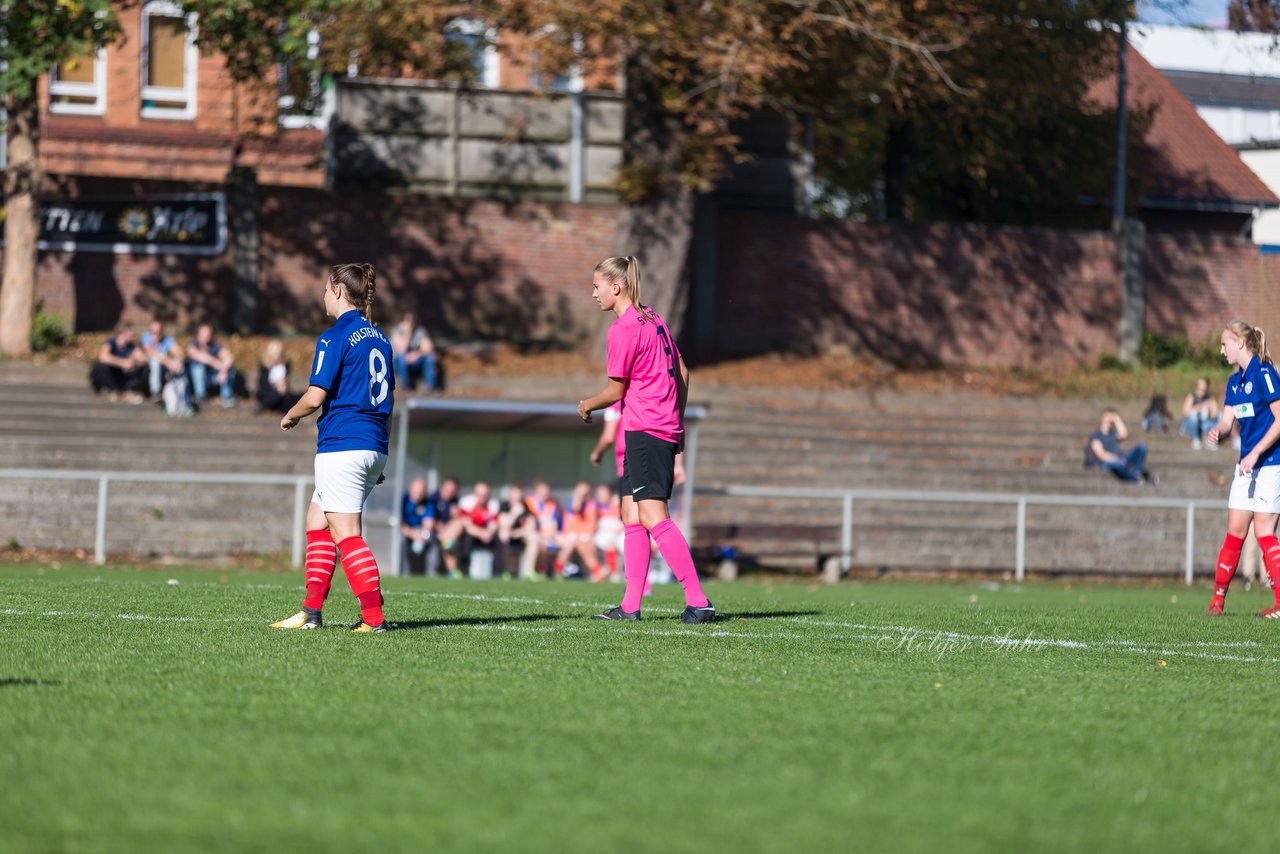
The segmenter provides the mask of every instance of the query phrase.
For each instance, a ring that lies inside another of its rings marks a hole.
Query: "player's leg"
[[[1280,507],[1280,466],[1266,466],[1257,470],[1254,487],[1253,531],[1258,543],[1275,598],[1275,604],[1260,611],[1259,615],[1269,619],[1280,619],[1280,593],[1276,590],[1280,582],[1280,540],[1276,538],[1277,512]]]
[[[364,505],[386,463],[386,455],[372,452],[341,452],[347,456],[333,481],[335,485],[324,505],[325,515],[333,534],[346,576],[353,594],[360,604],[362,622],[355,627],[356,632],[386,632],[379,571],[375,557],[362,535],[362,514]]]
[[[680,529],[670,518],[666,500],[646,499],[638,502],[642,525],[651,533],[663,558],[683,588],[687,607],[681,617],[681,622],[695,624],[714,621],[715,611],[702,590],[689,547]]]
[[[322,627],[321,611],[330,589],[336,561],[336,548],[324,514],[314,496],[306,516],[306,530],[305,579],[306,591],[301,612],[270,625],[274,628],[289,629],[307,629]]]
[[[1252,491],[1256,488],[1250,476],[1237,475],[1232,483],[1228,507],[1228,531],[1220,550],[1215,568],[1214,592],[1207,613],[1213,617],[1223,614],[1226,595],[1237,568],[1244,542],[1254,515]]]
[[[675,460],[677,447],[675,443],[663,441],[643,432],[627,432],[627,463],[635,462],[630,472],[630,491],[637,504],[641,524],[652,536],[663,558],[683,588],[687,607],[681,618],[682,623],[702,623],[714,620],[715,612],[702,590],[689,547],[682,532],[670,518],[668,504],[674,485]]]
[[[591,619],[610,620],[640,620],[640,609],[648,574],[651,552],[649,532],[640,524],[639,511],[631,496],[625,471],[621,483],[622,487],[621,516],[624,526],[624,594],[620,605],[600,614],[594,615]]]

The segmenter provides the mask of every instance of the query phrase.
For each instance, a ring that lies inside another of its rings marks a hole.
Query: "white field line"
[[[1052,648],[1082,651],[1100,650],[1157,656],[1177,656],[1230,662],[1280,664],[1280,657],[1246,656],[1208,652],[1201,649],[1220,647],[1261,646],[1253,641],[1219,645],[1209,642],[1176,643],[1153,647],[1129,640],[1081,641],[1000,635],[983,635],[931,630],[917,627],[850,623],[782,617],[776,621],[842,629],[830,635],[837,638],[881,644],[883,648],[930,653],[938,657],[951,652],[970,650],[979,645],[1006,652],[1029,651]],[[33,617],[63,617],[77,619],[107,619],[185,623],[209,622],[266,624],[268,620],[249,617],[209,618],[100,613],[55,610],[35,611],[0,609],[0,616]],[[434,630],[500,631],[543,634],[598,631],[592,626],[523,626],[500,623],[456,624],[445,623],[427,628]],[[746,632],[723,629],[700,630],[694,629],[663,630],[645,632],[650,635],[705,638],[800,639],[806,635],[792,632]]]

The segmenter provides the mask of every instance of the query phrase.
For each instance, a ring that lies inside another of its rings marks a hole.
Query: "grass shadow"
[[[63,682],[52,680],[35,679],[24,677],[10,677],[6,678],[0,678],[0,688],[7,687],[30,686],[40,686],[53,687],[62,686]]]
[[[564,619],[564,616],[549,614],[524,614],[526,615],[485,617],[467,617],[414,620],[392,621],[393,630],[435,628],[458,626],[554,621]]]

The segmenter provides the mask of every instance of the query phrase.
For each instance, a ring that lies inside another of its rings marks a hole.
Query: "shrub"
[[[43,301],[37,304],[31,327],[30,342],[33,351],[40,352],[56,347],[64,346],[72,340],[71,332],[58,317],[45,312]]]

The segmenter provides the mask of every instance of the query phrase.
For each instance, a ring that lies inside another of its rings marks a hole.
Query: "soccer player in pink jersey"
[[[593,296],[603,311],[612,311],[616,317],[607,336],[607,384],[601,392],[578,403],[578,415],[590,424],[592,412],[623,401],[621,434],[625,439],[624,471],[621,484],[626,589],[620,605],[592,618],[603,620],[638,620],[650,559],[650,534],[684,590],[687,606],[680,618],[682,624],[712,623],[716,612],[702,591],[687,542],[669,515],[668,506],[672,491],[676,456],[683,446],[683,423],[688,387],[688,371],[663,319],[641,302],[639,261],[633,256],[607,258],[594,268]]]

